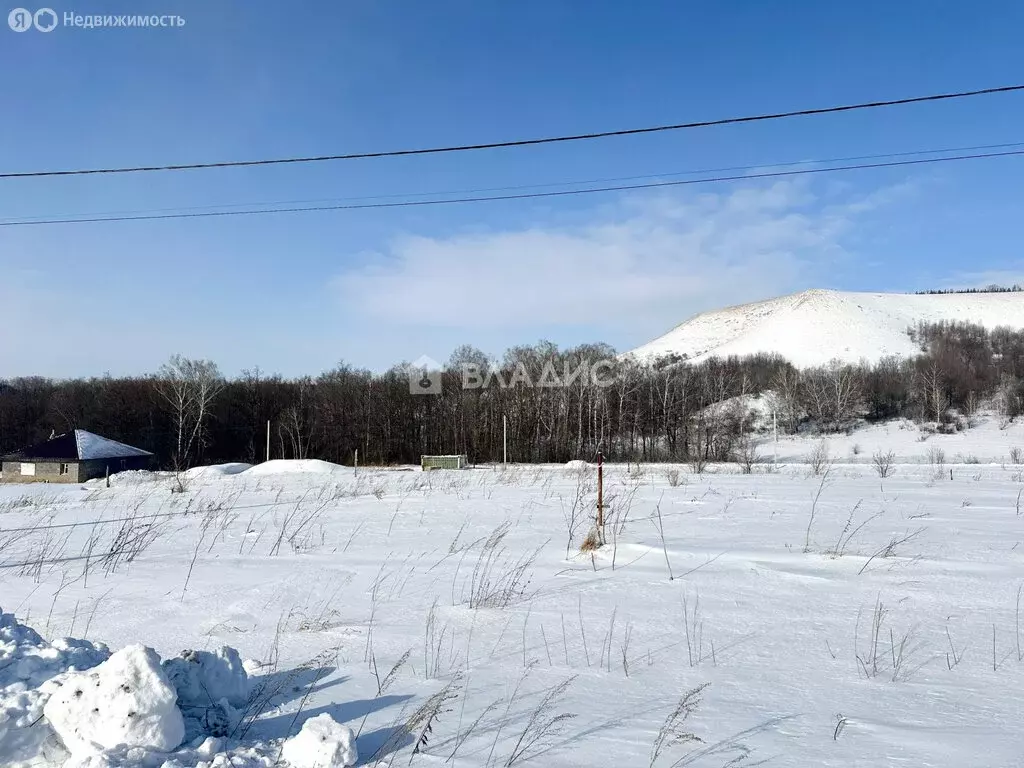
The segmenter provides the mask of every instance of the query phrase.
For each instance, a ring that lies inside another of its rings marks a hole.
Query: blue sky
[[[778,182],[754,181],[665,190],[446,207],[0,229],[0,302],[6,322],[0,345],[0,375],[68,376],[151,372],[172,353],[215,359],[228,375],[253,366],[290,375],[321,372],[341,360],[378,370],[425,354],[441,360],[460,342],[492,352],[545,338],[564,344],[601,340],[629,350],[702,310],[812,287],[854,290],[908,290],[1022,278],[1021,157],[965,163],[855,172]],[[180,29],[57,29],[51,33],[0,31],[0,62],[5,73],[0,171],[197,162],[418,147],[603,130],[916,95],[1024,82],[1023,7],[1015,3],[623,2],[546,0],[483,2],[352,0],[288,5],[262,2],[95,2],[61,5],[54,10],[79,14],[178,13],[187,20]],[[1024,95],[1014,94],[856,113],[531,148],[295,166],[110,176],[0,180],[0,219],[478,189],[1019,141]]]

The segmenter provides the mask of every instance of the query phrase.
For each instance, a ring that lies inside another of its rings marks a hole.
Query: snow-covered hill
[[[878,293],[858,293],[815,289],[796,294],[700,314],[630,353],[641,359],[670,354],[685,355],[688,360],[696,361],[713,356],[748,355],[762,352],[779,353],[799,367],[822,365],[835,358],[848,362],[875,361],[886,355],[910,356],[919,351],[906,334],[907,328],[921,321],[970,321],[991,328],[998,326],[1024,328],[1024,293],[1019,292],[927,295]]]

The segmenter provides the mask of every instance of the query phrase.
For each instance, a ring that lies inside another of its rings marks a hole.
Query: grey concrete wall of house
[[[80,464],[76,462],[2,462],[2,478],[4,482],[27,483],[35,482],[68,483],[80,482]],[[34,465],[35,475],[22,475],[22,463]],[[67,470],[66,474],[61,474],[61,465],[66,465]]]
[[[0,468],[3,482],[28,483],[26,482],[75,483],[106,476],[108,466],[110,474],[128,470],[143,470],[151,467],[151,457],[132,457],[124,459],[110,459],[66,462],[52,461],[20,462],[3,462]],[[22,463],[35,465],[35,475],[22,475]],[[66,465],[67,473],[61,474],[61,465]]]

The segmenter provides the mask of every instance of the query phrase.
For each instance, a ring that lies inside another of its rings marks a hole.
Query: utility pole
[[[773,447],[773,463],[777,465],[778,453],[778,442],[777,419],[777,413],[774,407],[772,411],[773,421],[773,432],[774,436]]]
[[[271,430],[271,420],[267,420],[266,441],[266,461],[270,462],[270,452]]]

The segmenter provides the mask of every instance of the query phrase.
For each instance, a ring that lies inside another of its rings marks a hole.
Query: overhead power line
[[[827,114],[1006,93],[1024,90],[1023,84],[880,101],[743,116],[665,125],[578,134],[452,146],[315,156],[165,165],[0,173],[0,179],[171,171],[292,164],[462,152],[490,149],[519,147],[590,140],[623,136],[648,134],[716,126],[759,122],[796,117]]]
[[[148,214],[189,212],[236,208],[264,209],[273,207],[434,197],[476,195],[487,193],[562,187],[574,187],[651,179],[664,179],[685,176],[693,176],[843,163],[857,161],[915,157],[930,155],[966,153],[1024,147],[1024,142],[1005,142],[1000,143],[927,149],[803,160],[767,162],[751,165],[730,166],[633,175],[513,185],[354,196],[226,203],[127,210],[80,212],[61,214],[60,219],[79,218],[133,216]],[[7,221],[16,222],[55,218],[53,213],[33,216],[15,216],[0,218],[0,225]]]
[[[485,196],[369,203],[245,209],[241,210],[188,212],[117,216],[100,216],[69,218],[28,219],[0,221],[0,227],[72,224],[247,216],[274,214],[419,207],[576,196],[588,194],[663,188],[714,183],[788,177],[846,171],[913,166],[949,162],[1024,155],[1024,149],[892,161],[886,162],[853,164],[820,168],[810,168],[645,183],[596,187],[581,189]]]

